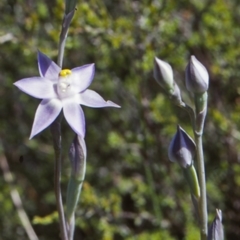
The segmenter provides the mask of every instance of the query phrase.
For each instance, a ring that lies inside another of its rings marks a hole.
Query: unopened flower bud
[[[69,156],[71,163],[71,174],[70,179],[68,185],[67,194],[66,213],[68,222],[70,223],[74,217],[74,215],[79,198],[81,192],[82,184],[84,180],[86,167],[86,147],[84,139],[80,136],[76,135],[70,148],[69,155]]]
[[[222,211],[220,209],[216,209],[216,216],[209,228],[208,235],[208,236],[207,240],[224,240],[223,226],[222,223]]]
[[[69,152],[69,156],[71,164],[71,175],[77,179],[83,180],[85,173],[86,150],[86,147],[85,142],[83,138],[77,135],[76,135],[70,148]]]
[[[174,136],[170,144],[168,151],[168,156],[170,160],[170,161],[179,163],[181,167],[186,168],[192,165],[193,159],[194,154],[195,156],[196,146],[194,142],[190,136],[179,126],[177,128],[177,132]]]
[[[168,63],[161,60],[156,57],[155,56],[154,63],[154,74],[153,74],[155,79],[158,83],[167,93],[172,94],[174,91],[174,83],[173,72],[172,68]]]
[[[185,81],[187,90],[193,93],[203,93],[207,91],[208,89],[209,81],[209,77],[208,73],[206,69],[202,64],[202,63],[197,60],[195,56],[191,56],[190,60],[186,68],[185,73]]]

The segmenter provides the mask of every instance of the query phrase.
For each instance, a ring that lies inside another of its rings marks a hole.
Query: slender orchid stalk
[[[199,210],[201,222],[200,223],[200,228],[201,240],[206,240],[207,238],[207,225],[208,221],[207,208],[206,189],[205,167],[204,162],[203,150],[202,143],[202,135],[195,135],[195,139],[197,152],[197,158],[198,172],[200,189],[200,193]]]
[[[60,228],[61,232],[62,240],[68,240],[68,238],[65,218],[63,206],[62,202],[61,187],[61,161],[62,157],[61,152],[62,147],[61,144],[61,117],[60,117],[53,123],[52,123],[51,127],[53,139],[54,148],[55,152],[55,159],[54,180],[54,185],[56,198],[57,206],[60,222]],[[71,21],[74,15],[74,10],[67,14],[69,15],[64,15],[64,17],[59,42],[58,62],[57,62],[59,67],[62,68],[63,59],[66,39],[67,37],[68,29]],[[66,3],[66,9],[67,7],[67,1]]]
[[[61,236],[62,240],[68,240],[68,238],[66,224],[63,206],[62,200],[61,187],[61,162],[62,158],[61,135],[61,117],[59,117],[51,126],[51,130],[53,138],[53,143],[55,154],[55,158],[54,179],[54,187],[56,200],[58,213],[59,214],[60,228]]]
[[[55,159],[54,180],[54,184],[57,206],[60,222],[60,228],[62,239],[63,240],[68,240],[67,228],[65,218],[62,200],[61,189],[61,164],[62,159],[61,150],[62,149],[61,142],[61,118],[60,116],[51,126],[53,139],[55,152]],[[71,21],[74,15],[74,11],[73,11],[66,16],[65,14],[64,17],[59,42],[58,60],[57,62],[59,67],[62,68],[63,59],[66,39],[67,37],[68,29]]]
[[[70,24],[75,12],[75,9],[74,9],[68,13],[64,15],[62,26],[62,27],[59,40],[58,56],[58,60],[57,62],[59,67],[62,67],[64,53],[65,45],[67,37],[68,31]]]
[[[66,224],[63,206],[62,202],[61,187],[61,161],[62,157],[61,152],[62,147],[61,144],[61,118],[58,118],[51,126],[55,152],[55,160],[54,179],[54,183],[55,193],[58,211],[60,222],[60,228],[62,239],[63,240],[68,240],[68,238]],[[60,68],[62,67],[64,52],[68,29],[69,26],[74,14],[74,10],[73,12],[68,19],[69,19],[68,24],[64,24],[64,20],[66,19],[66,14],[64,17],[59,41],[58,58],[58,62],[57,60],[58,65]]]
[[[200,230],[201,240],[206,240],[207,238],[207,229],[208,217],[207,208],[206,187],[205,167],[204,158],[202,140],[202,138],[204,123],[206,115],[207,109],[206,105],[205,106],[202,110],[199,109],[199,105],[197,101],[195,101],[195,108],[196,108],[195,112],[188,106],[186,104],[183,108],[188,112],[192,122],[192,126],[194,133],[194,137],[196,145],[196,155],[197,163],[198,175],[200,190],[200,197],[198,203],[198,207],[199,211],[198,212],[200,219]],[[207,94],[205,91],[204,96],[205,97],[204,102],[206,104],[207,102]]]
[[[208,96],[207,92],[209,83],[209,78],[208,73],[206,69],[195,57],[196,56],[192,56],[186,68],[185,72],[186,78],[185,77],[186,86],[189,91],[194,94],[195,110],[194,135],[195,135],[196,151],[198,171],[198,175],[200,188],[200,199],[199,203],[200,225],[200,230],[201,240],[206,240],[208,235],[208,217],[207,208],[206,187],[205,166],[203,150],[202,139],[203,132],[206,114],[207,114],[207,102]]]

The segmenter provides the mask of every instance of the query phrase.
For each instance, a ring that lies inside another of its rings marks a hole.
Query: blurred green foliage
[[[121,105],[122,109],[96,109],[84,108],[87,124],[87,132],[86,141],[88,153],[86,178],[76,216],[76,239],[91,240],[133,240],[137,239],[192,240],[198,238],[198,230],[187,185],[177,164],[170,163],[167,157],[167,147],[178,123],[191,135],[190,121],[187,115],[168,101],[153,78],[152,73],[154,55],[170,63],[174,70],[175,78],[183,91],[183,99],[191,104],[191,99],[184,88],[184,70],[190,55],[195,55],[207,68],[210,74],[209,109],[205,128],[204,143],[207,177],[209,222],[214,218],[215,208],[222,208],[226,239],[238,239],[240,235],[240,177],[239,153],[240,147],[240,60],[240,27],[240,6],[238,0],[168,1],[149,0],[137,1],[120,0],[112,1],[82,0],[77,2],[77,10],[70,29],[65,52],[64,67],[71,68],[92,62],[96,62],[96,75],[91,87],[103,96]],[[12,82],[25,77],[38,75],[37,62],[37,48],[56,61],[59,34],[64,10],[64,1],[2,0],[0,4],[0,84],[0,122],[1,156],[6,156],[15,180],[14,183],[21,196],[24,207],[40,240],[58,239],[59,233],[53,189],[53,153],[51,136],[48,129],[30,141],[28,140],[35,111],[39,102],[14,88]],[[0,240],[23,240],[27,238],[10,196],[10,187],[0,174]],[[68,150],[74,134],[63,120],[63,167],[62,185],[64,201],[70,168],[68,157]],[[21,154],[24,160],[19,162]]]

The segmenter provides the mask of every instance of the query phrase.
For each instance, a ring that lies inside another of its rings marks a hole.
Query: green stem
[[[203,152],[202,141],[202,135],[195,134],[195,138],[197,151],[197,157],[198,173],[200,189],[200,199],[199,204],[200,224],[201,240],[206,240],[207,238],[207,230],[208,232],[207,223],[208,219],[207,210],[206,188],[205,169]]]
[[[58,58],[57,62],[60,68],[62,68],[63,60],[65,46],[67,34],[67,32],[65,36],[63,34],[63,37],[61,37],[62,35],[63,29],[60,35],[60,38],[58,52],[59,52],[58,57]]]
[[[69,223],[69,230],[68,234],[69,236],[69,240],[73,240],[74,236],[75,224],[75,215],[73,215],[70,220]]]
[[[60,117],[55,120],[55,121],[51,126],[51,130],[53,137],[53,141],[55,153],[55,159],[54,180],[55,195],[56,197],[57,207],[59,216],[60,226],[61,236],[62,240],[68,240],[68,236],[67,231],[65,218],[62,200],[61,189],[61,151],[62,147],[61,146],[61,117]],[[67,15],[64,15],[61,32],[59,42],[58,54],[58,58],[57,62],[59,66],[59,67],[63,68],[62,67],[65,45],[66,40],[69,26],[74,14],[74,11],[73,11]]]
[[[59,118],[55,120],[55,121],[51,126],[52,136],[53,134],[53,139],[55,154],[55,159],[54,180],[54,185],[57,208],[59,216],[61,236],[62,240],[68,240],[68,237],[64,212],[62,200],[61,187],[61,119]],[[62,28],[59,41],[58,55],[58,59],[57,61],[58,65],[62,68],[63,59],[65,46],[66,39],[68,30],[64,30],[64,26],[62,24]]]
[[[61,139],[61,117],[60,117],[55,120],[55,121],[51,126],[51,130],[53,138],[53,142],[55,154],[55,160],[54,179],[54,187],[56,199],[58,213],[59,215],[60,226],[61,236],[62,240],[68,240],[65,217],[64,212],[62,200],[61,189]]]
[[[200,230],[201,240],[206,240],[207,238],[208,230],[207,225],[208,219],[207,208],[206,189],[205,168],[203,151],[202,140],[202,136],[204,124],[206,113],[206,106],[201,102],[200,101],[200,105],[195,96],[195,101],[196,113],[194,112],[192,108],[184,103],[183,102],[181,106],[180,107],[187,111],[190,116],[194,132],[196,147],[197,166],[200,191],[200,197],[198,203],[200,219]],[[207,100],[207,93],[206,93],[201,97],[203,97],[205,101],[204,103],[206,104]]]
[[[75,12],[75,10],[70,11],[67,15],[65,13],[63,20],[62,27],[59,40],[58,54],[58,58],[57,62],[60,67],[62,68],[63,59],[65,46],[66,41],[69,27],[70,24]]]
[[[207,239],[208,231],[208,225],[207,227],[208,222],[207,203],[206,192],[206,188],[205,167],[203,149],[202,141],[202,137],[204,126],[205,119],[207,112],[207,102],[208,96],[207,91],[203,93],[194,95],[195,108],[196,112],[195,121],[194,135],[195,135],[196,150],[198,170],[198,174],[200,189],[200,197],[199,206],[200,224],[200,228],[201,240],[205,240]]]

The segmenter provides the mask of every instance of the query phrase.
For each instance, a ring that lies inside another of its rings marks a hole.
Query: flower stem
[[[180,106],[182,108],[187,111],[190,116],[194,132],[196,147],[196,152],[198,176],[199,181],[200,193],[200,197],[198,203],[199,212],[200,220],[200,230],[201,240],[206,240],[207,238],[208,230],[207,226],[208,220],[207,208],[206,189],[205,167],[204,160],[202,141],[202,136],[207,107],[199,107],[195,97],[195,101],[196,113],[194,112],[192,108],[184,103]],[[206,101],[207,99],[207,92],[204,97]]]
[[[54,180],[54,186],[57,205],[58,213],[59,214],[60,226],[61,236],[62,240],[68,240],[68,237],[66,224],[63,206],[62,200],[61,189],[61,157],[62,159],[61,152],[62,148],[61,143],[61,116],[54,121],[51,126],[51,130],[53,138],[53,142],[55,153],[55,159]],[[58,57],[57,63],[62,69],[63,60],[65,45],[66,40],[69,26],[72,19],[74,15],[74,9],[73,11],[64,16],[59,40]]]
[[[75,224],[75,215],[73,215],[68,224],[69,224],[69,231],[68,232],[69,240],[73,240],[74,236]]]
[[[200,189],[200,199],[199,204],[200,224],[200,228],[201,240],[206,240],[207,238],[207,223],[208,219],[207,212],[207,208],[206,189],[205,168],[204,164],[204,160],[202,142],[202,135],[195,134],[195,138],[197,151],[197,157],[198,173]]]
[[[61,38],[62,32],[63,32],[62,30],[60,37],[59,47],[58,49],[59,55],[58,53],[58,58],[57,62],[59,66],[60,67],[62,68],[63,61],[64,51],[66,39],[67,33],[66,36]]]
[[[203,93],[194,95],[195,107],[196,112],[195,119],[195,124],[194,131],[196,147],[196,153],[198,169],[198,174],[200,189],[200,199],[199,204],[200,226],[200,230],[201,240],[205,240],[207,239],[208,231],[208,218],[207,207],[206,188],[205,167],[203,150],[202,139],[203,132],[205,119],[207,112],[207,102],[208,96],[207,91]]]
[[[63,60],[65,45],[66,41],[69,27],[70,24],[75,12],[75,10],[70,11],[67,15],[65,13],[63,20],[62,27],[59,40],[58,57],[57,64],[58,62],[59,67],[63,68],[62,67]]]
[[[53,138],[53,142],[55,154],[55,160],[54,179],[54,187],[57,205],[58,212],[59,216],[60,226],[61,236],[62,240],[68,240],[68,237],[67,232],[65,219],[63,206],[62,202],[61,187],[61,141],[61,117],[58,117],[55,121],[51,126],[51,130]]]

